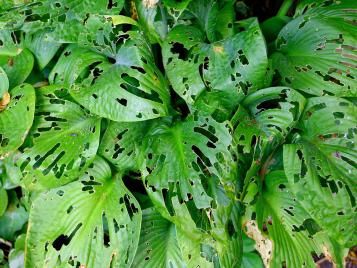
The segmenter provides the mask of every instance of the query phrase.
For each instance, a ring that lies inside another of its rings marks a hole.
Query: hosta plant
[[[291,268],[314,267],[323,263],[337,267],[354,267],[357,241],[356,227],[357,131],[357,70],[357,4],[352,0],[282,1],[263,1],[276,15],[263,15],[248,1],[220,0],[59,0],[19,1],[2,0],[0,9],[0,267],[80,267],[84,268],[119,267],[202,267],[286,267]]]

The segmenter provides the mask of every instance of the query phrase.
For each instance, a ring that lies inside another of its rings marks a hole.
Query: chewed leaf
[[[253,19],[241,24],[247,29],[223,40],[209,44],[205,43],[203,33],[198,29],[192,26],[179,25],[170,32],[163,46],[163,51],[164,65],[169,79],[175,91],[189,104],[194,104],[199,110],[203,111],[207,114],[222,114],[219,119],[224,121],[237,106],[238,103],[249,93],[253,92],[259,88],[264,87],[265,83],[265,77],[268,65],[268,61],[264,39],[260,30],[258,23]]]
[[[33,68],[34,64],[34,58],[32,54],[28,49],[24,49],[19,55],[13,56],[0,56],[0,67],[2,67],[6,73],[8,77],[9,81],[9,88],[11,89],[14,87],[23,83],[30,74]]]
[[[11,94],[7,93],[10,98],[9,99],[4,107],[0,105],[4,110],[0,111],[0,156],[13,151],[20,147],[23,143],[32,125],[34,119],[35,101],[36,97],[34,88],[30,85],[24,84],[12,89]],[[0,102],[1,103],[6,100],[3,98]]]
[[[119,170],[123,171],[130,170],[139,170],[145,161],[145,154],[142,146],[143,140],[151,128],[161,121],[147,120],[148,121],[132,122],[110,122],[100,144],[99,153],[115,166]]]
[[[281,83],[285,85],[305,92],[309,94],[320,96],[326,94],[340,96],[356,96],[356,90],[355,81],[357,73],[356,70],[357,66],[356,53],[356,38],[357,32],[353,22],[357,19],[356,9],[328,9],[323,12],[324,8],[317,8],[316,12],[312,9],[304,15],[298,17],[289,23],[283,28],[278,37],[276,43],[276,51],[272,56],[273,66],[279,77],[281,77]],[[344,2],[342,1],[327,1],[330,2]]]
[[[182,199],[188,201],[191,197],[198,208],[206,208],[210,207],[212,198],[207,194],[207,189],[204,189],[205,181],[212,176],[225,180],[230,176],[231,167],[224,165],[233,159],[229,150],[231,145],[231,138],[228,127],[222,123],[218,123],[214,120],[208,117],[195,117],[191,116],[183,122],[179,122],[171,126],[162,125],[152,130],[153,135],[148,135],[146,152],[147,156],[146,168],[148,173],[145,179],[147,187],[155,191],[160,191],[164,189],[169,189],[169,185],[173,185]]]
[[[78,105],[70,101],[58,98],[53,91],[58,87],[48,87],[39,89],[38,100],[36,107],[35,120],[29,136],[28,148],[26,147],[17,163],[23,174],[23,183],[29,189],[38,189],[56,187],[74,180],[79,174],[83,173],[85,169],[93,160],[99,146],[100,124],[100,118],[90,115]]]
[[[270,267],[281,267],[285,265],[288,267],[314,267],[313,253],[319,255],[324,252],[324,248],[333,249],[329,237],[321,229],[314,219],[300,202],[291,192],[292,188],[289,187],[284,172],[279,170],[271,172],[265,177],[265,191],[259,200],[257,206],[257,220],[259,228],[264,231],[272,241],[269,240],[260,246],[266,248],[269,243],[271,248],[271,241],[273,245],[273,251],[267,252],[268,254],[273,253],[264,261],[269,261]]]
[[[49,82],[52,84],[62,84],[70,86],[72,84],[78,79],[83,79],[82,75],[88,74],[88,72],[93,71],[94,67],[99,64],[103,62],[107,61],[106,57],[90,50],[89,49],[81,48],[75,45],[69,45],[63,52],[61,56],[52,70],[49,76]]]
[[[305,98],[295,90],[284,87],[274,87],[259,90],[248,96],[243,100],[236,113],[231,120],[235,128],[233,136],[237,144],[242,147],[243,153],[250,153],[252,149],[252,143],[259,144],[259,155],[257,157],[260,161],[275,149],[279,145],[281,144],[287,135],[297,123],[303,111],[305,104]]]
[[[62,82],[66,84],[71,84],[70,92],[74,99],[93,113],[112,120],[122,122],[141,121],[164,116],[168,114],[170,100],[167,82],[156,66],[149,46],[141,34],[137,32],[127,32],[120,35],[119,40],[123,43],[118,50],[115,64],[109,63],[107,59],[101,55],[91,51],[73,46],[67,48],[62,55],[59,61],[51,73],[50,80],[56,82]]]
[[[356,112],[356,107],[345,99],[334,97],[317,97],[310,98],[299,126],[300,134],[294,141],[298,144],[284,145],[284,168],[291,188],[297,199],[314,218],[322,228],[342,246],[349,247],[354,244],[354,228],[353,223],[355,219],[354,214],[356,207],[355,197],[356,193],[356,183],[355,179],[357,156],[355,148],[356,141],[357,121],[355,116]]]
[[[30,267],[62,267],[62,265],[71,265],[81,267],[129,267],[134,257],[139,239],[141,219],[141,211],[138,203],[122,182],[120,174],[113,178],[109,166],[104,160],[98,157],[79,180],[58,188],[41,193],[32,205],[29,222],[26,251],[26,265]]]

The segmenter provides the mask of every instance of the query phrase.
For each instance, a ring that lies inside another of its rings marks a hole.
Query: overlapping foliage
[[[257,18],[237,19],[238,4],[232,0],[126,0],[43,0],[39,1],[2,1],[0,11],[0,265],[7,267],[214,267],[314,267],[316,259],[324,258],[339,267],[343,267],[348,249],[356,245],[356,185],[357,139],[356,78],[357,56],[356,3],[351,0],[299,1],[292,17],[285,16],[291,2],[285,0],[277,16],[259,24]]]

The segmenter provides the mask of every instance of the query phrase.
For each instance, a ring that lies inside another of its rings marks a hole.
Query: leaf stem
[[[292,5],[294,1],[295,0],[284,0],[284,1],[281,6],[278,12],[277,13],[277,17],[287,16],[286,15]]]

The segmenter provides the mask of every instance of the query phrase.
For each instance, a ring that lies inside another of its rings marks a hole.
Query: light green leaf
[[[97,158],[80,179],[67,185],[44,192],[35,200],[32,206],[30,215],[26,249],[26,266],[33,267],[65,267],[69,264],[90,267],[129,267],[135,255],[140,233],[141,211],[138,203],[122,183],[120,174],[113,177],[109,166],[103,159]]]
[[[292,188],[289,187],[283,171],[272,171],[265,178],[265,190],[257,205],[257,218],[260,229],[266,228],[267,233],[273,242],[273,250],[270,262],[270,267],[282,267],[283,264],[287,267],[314,267],[315,265],[311,253],[315,253],[319,256],[322,253],[328,253],[332,256],[334,256],[333,248],[330,241],[327,236],[311,216],[304,208],[291,192]]]
[[[145,160],[145,156],[146,156],[142,147],[143,140],[152,127],[161,123],[161,121],[147,120],[148,121],[134,122],[110,122],[102,139],[99,149],[99,154],[106,158],[110,162],[119,170],[123,171],[130,170],[139,170],[142,166]]]
[[[170,100],[167,82],[156,66],[149,46],[146,42],[142,35],[136,32],[121,33],[120,40],[126,40],[119,49],[117,54],[115,63],[111,64],[102,56],[89,51],[73,47],[69,47],[65,50],[58,63],[51,74],[51,81],[61,82],[61,78],[65,84],[71,84],[78,78],[78,83],[73,84],[69,90],[74,99],[93,113],[112,120],[122,122],[141,121],[164,116],[168,114]]]
[[[25,244],[26,234],[20,234],[16,239],[15,243],[15,247],[12,249],[11,250],[9,254],[9,267],[12,268],[23,268],[24,266],[24,254]]]
[[[356,116],[356,107],[351,103],[343,99],[334,97],[317,97],[310,98],[299,126],[300,134],[294,141],[298,144],[284,146],[284,168],[292,191],[301,204],[313,217],[316,221],[336,242],[345,247],[351,247],[355,242],[354,223],[356,219],[355,210],[356,181],[355,179],[357,156],[355,148],[357,124]]]
[[[233,156],[230,151],[232,139],[229,133],[229,129],[226,124],[217,122],[211,118],[207,117],[189,116],[184,122],[175,122],[170,125],[162,124],[151,129],[147,136],[144,144],[147,157],[146,167],[143,171],[146,189],[152,202],[163,216],[173,222],[182,233],[193,240],[194,248],[185,244],[184,257],[186,262],[191,262],[198,259],[192,255],[202,256],[203,268],[218,262],[224,267],[234,267],[240,263],[241,259],[240,228],[237,224],[239,220],[239,213],[236,213],[234,196],[237,184]],[[194,260],[190,261],[190,254]],[[188,223],[191,227],[187,228]]]
[[[10,93],[11,97],[10,102],[6,107],[6,109],[0,112],[0,155],[4,155],[17,149],[22,145],[32,125],[34,119],[35,101],[35,90],[31,85],[23,84],[12,89]]]
[[[136,256],[132,265],[134,267],[150,268],[165,267],[184,267],[185,265],[182,258],[182,254],[178,244],[175,225],[161,216],[154,208],[149,208],[144,210],[143,211],[143,220],[139,244]],[[187,240],[188,244],[189,240]]]
[[[188,201],[190,196],[192,198],[197,208],[210,208],[212,199],[204,188],[206,176],[225,180],[229,178],[231,170],[230,164],[232,160],[232,156],[229,150],[232,140],[227,126],[208,117],[200,117],[190,116],[185,121],[175,123],[171,126],[164,125],[160,125],[152,130],[147,136],[146,149],[147,160],[146,164],[147,174],[145,180],[148,187],[160,192],[164,189],[170,189],[169,185],[175,185],[177,192],[184,201]]]
[[[99,146],[100,124],[100,119],[89,114],[78,105],[70,101],[59,98],[56,95],[57,86],[50,86],[39,89],[34,123],[29,136],[28,147],[26,147],[17,162],[17,166],[20,167],[24,177],[22,182],[27,189],[39,189],[55,187],[65,184],[77,178],[79,174],[83,173],[88,165],[92,162]]]
[[[33,68],[34,62],[34,58],[32,54],[28,49],[24,49],[19,55],[15,56],[0,56],[0,65],[6,73],[8,77],[9,81],[9,88],[11,89],[23,83],[30,74]]]
[[[302,91],[312,95],[316,95],[320,96],[326,94],[341,96],[356,96],[355,76],[357,76],[356,67],[357,66],[355,45],[356,43],[357,29],[353,26],[357,16],[354,8],[346,8],[344,9],[338,9],[334,12],[333,8],[326,12],[319,12],[324,9],[313,9],[306,14],[298,17],[286,25],[280,33],[276,41],[276,52],[272,55],[273,67],[281,77],[282,84]],[[342,1],[330,1],[333,2],[344,2]]]
[[[32,35],[26,35],[25,41],[27,49],[28,48],[32,52],[36,59],[40,70],[42,70],[50,61],[54,56],[62,44],[54,42],[49,41],[47,35],[46,31],[41,31],[43,32],[39,32]]]
[[[2,216],[5,212],[7,208],[8,204],[8,197],[6,189],[4,189],[1,185],[0,187],[0,216]]]
[[[273,87],[262,89],[249,95],[243,100],[236,113],[231,120],[232,124],[235,126],[234,137],[237,144],[243,146],[243,153],[249,153],[255,148],[251,146],[254,138],[256,142],[260,147],[261,158],[272,152],[276,147],[282,143],[287,135],[295,125],[299,119],[303,111],[305,104],[305,98],[295,90],[284,87]]]
[[[2,98],[5,92],[7,92],[9,88],[9,81],[7,76],[4,70],[0,67],[0,98]]]
[[[222,121],[228,118],[241,100],[249,93],[253,92],[265,85],[265,77],[268,64],[265,42],[259,27],[257,21],[252,19],[240,23],[246,30],[221,41],[208,44],[204,42],[204,34],[198,29],[192,26],[180,25],[174,28],[169,34],[163,46],[163,59],[166,72],[174,90],[190,105],[194,104],[200,110],[209,114],[214,114]]]

